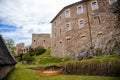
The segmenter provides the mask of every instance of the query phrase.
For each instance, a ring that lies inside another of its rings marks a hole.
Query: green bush
[[[22,61],[23,59],[22,58],[23,54],[22,53],[18,56],[17,57],[17,61]]]
[[[26,61],[28,64],[33,62],[35,60],[31,55],[30,57],[29,53],[25,53],[27,54],[23,55],[23,61]]]
[[[45,52],[47,50],[43,48],[36,48],[34,51],[35,55],[39,55]]]
[[[34,56],[34,49],[30,48],[28,52],[30,56]]]

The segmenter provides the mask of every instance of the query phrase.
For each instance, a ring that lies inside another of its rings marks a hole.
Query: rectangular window
[[[109,0],[109,4],[113,4],[117,2],[117,0]]]
[[[68,30],[66,31],[71,30],[71,23],[70,22],[66,24],[66,28]]]
[[[99,16],[95,16],[94,19],[94,23],[96,24],[98,24],[102,21],[100,21],[100,17]]]
[[[70,9],[69,9],[65,11],[65,14],[66,18],[70,17]]]
[[[60,35],[62,31],[60,28]]]
[[[70,36],[67,36],[66,38],[67,44],[70,44],[71,40]]]
[[[78,20],[78,23],[80,27],[81,28],[85,26],[84,21],[85,20]]]
[[[61,22],[61,15],[59,18],[59,22]]]
[[[82,6],[78,6],[77,9],[77,13],[79,14],[83,13],[83,6],[81,5]]]
[[[55,28],[56,26],[56,21],[54,24]]]
[[[92,10],[94,10],[98,9],[98,5],[97,1],[93,1],[95,2],[92,2]]]

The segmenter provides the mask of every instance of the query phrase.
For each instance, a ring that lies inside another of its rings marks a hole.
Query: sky
[[[80,1],[81,0],[0,0],[0,34],[2,35],[4,39],[12,39],[16,42],[14,43],[17,44],[23,42],[26,44],[24,45],[30,45],[31,43],[32,37],[32,33],[40,34],[45,33],[51,33],[51,25],[50,21],[55,17],[62,8],[70,4]]]

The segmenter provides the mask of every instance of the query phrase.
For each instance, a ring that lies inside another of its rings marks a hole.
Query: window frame
[[[70,13],[70,9],[66,9],[65,12],[65,18],[69,18],[71,16]],[[66,12],[68,11],[69,13],[69,17]]]
[[[62,29],[60,27],[59,32],[61,36],[62,33]]]
[[[93,1],[92,0],[91,5],[92,10],[96,10],[99,9],[98,2],[97,1]],[[93,8],[93,3],[96,2],[97,6],[97,8]]]
[[[70,31],[71,29],[71,22],[69,22],[65,24],[66,30],[66,31]],[[69,24],[69,30],[67,26],[67,25]]]
[[[57,23],[55,20],[54,25],[55,28],[57,24]]]
[[[77,14],[81,14],[85,12],[84,11],[83,5],[79,5],[78,7],[77,5]],[[83,12],[79,12],[79,7],[81,7],[82,11]]]
[[[81,28],[85,27],[85,20],[83,19],[79,19],[78,22],[79,28]],[[80,21],[83,21],[83,26],[80,25]]]
[[[61,16],[59,16],[59,23],[61,23]]]
[[[116,3],[118,0],[115,0],[117,1],[112,3],[110,0],[109,0],[109,4],[112,5]]]
[[[95,24],[95,18],[98,18],[99,22],[99,25],[101,23],[101,19],[100,15],[95,16],[93,17],[94,21]]]

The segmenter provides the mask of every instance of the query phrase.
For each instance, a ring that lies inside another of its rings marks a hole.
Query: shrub
[[[34,50],[35,54],[35,55],[39,55],[45,52],[47,50],[43,48],[37,48]]]
[[[31,55],[30,57],[29,53],[25,53],[27,54],[23,55],[23,61],[26,61],[28,63],[33,63],[31,62],[35,60]]]
[[[30,48],[28,52],[30,56],[34,56],[34,49]]]
[[[17,57],[17,61],[22,61],[23,59],[22,58],[23,54],[22,53],[18,56]]]

